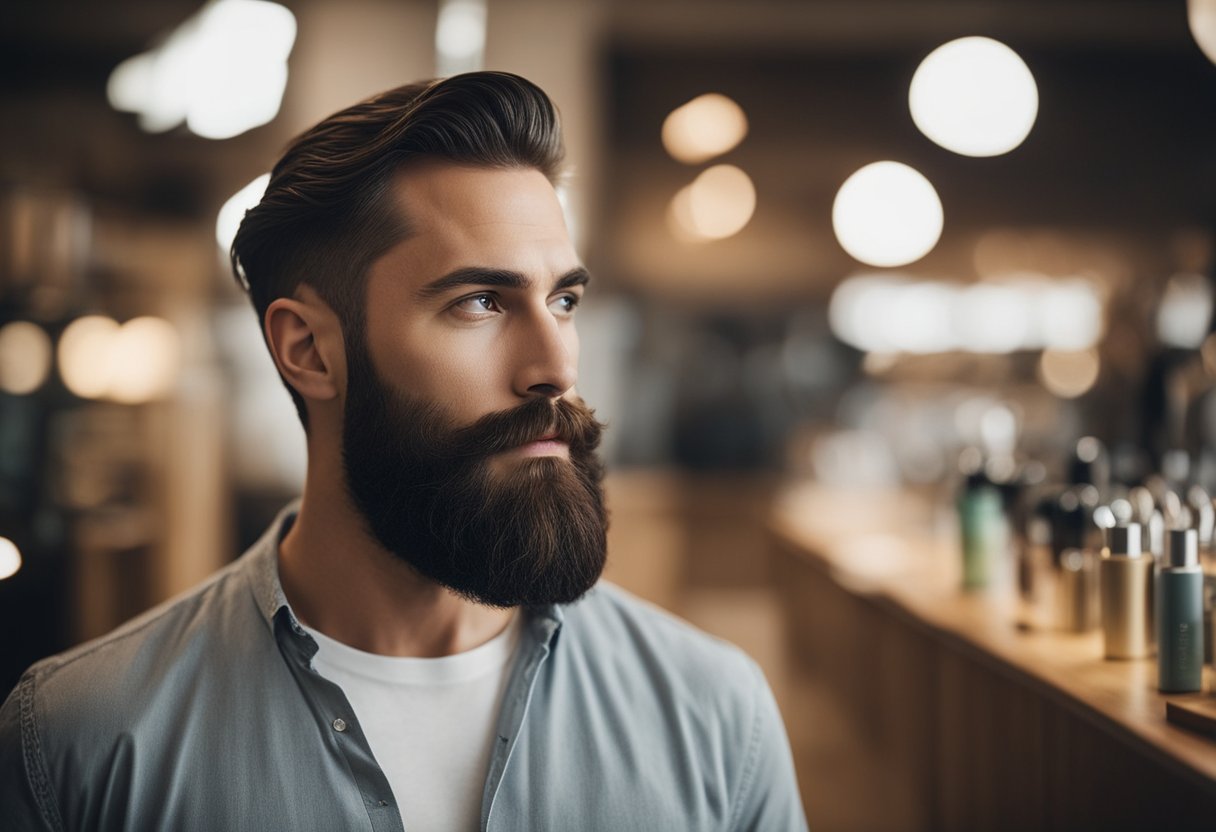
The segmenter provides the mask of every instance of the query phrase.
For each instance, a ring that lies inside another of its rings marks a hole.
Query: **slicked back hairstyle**
[[[556,185],[564,150],[557,115],[548,95],[526,79],[503,72],[476,72],[391,89],[332,115],[295,139],[272,170],[270,182],[260,203],[246,213],[229,253],[235,277],[247,290],[262,325],[269,305],[277,298],[291,296],[301,282],[312,286],[339,317],[347,346],[364,338],[366,276],[370,264],[409,234],[409,205],[399,211],[391,196],[392,175],[412,161],[430,158],[489,168],[534,168]],[[302,397],[285,381],[306,431],[307,413]]]

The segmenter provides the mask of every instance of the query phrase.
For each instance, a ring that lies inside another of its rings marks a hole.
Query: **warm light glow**
[[[1216,0],[1187,0],[1188,23],[1192,34],[1197,44],[1210,61],[1216,63]]]
[[[59,342],[59,366],[65,385],[78,397],[94,399],[108,399],[127,404],[144,403],[168,394],[175,382],[179,363],[180,344],[176,330],[169,322],[150,316],[135,318],[120,326],[112,319],[102,316],[86,316],[75,321],[66,328]]]
[[[916,70],[910,85],[909,104],[913,121],[926,136],[939,145],[960,154],[975,157],[995,156],[1011,151],[1023,142],[1033,126],[1038,110],[1038,92],[1032,73],[1016,52],[1000,42],[984,37],[965,37],[942,45],[929,54]]]
[[[880,326],[887,330],[887,348],[909,353],[930,353],[941,352],[952,348],[956,339],[952,335],[952,319],[953,298],[949,289],[939,284],[929,283],[914,283],[901,288],[898,293],[898,303],[889,304],[873,312],[882,322]]]
[[[114,109],[139,113],[141,127],[150,132],[164,132],[184,122],[192,132],[210,139],[230,138],[273,120],[278,111],[287,80],[287,60],[296,36],[296,19],[285,7],[265,0],[213,0],[180,26],[157,49],[129,58],[113,70],[107,84],[107,96]]]
[[[70,391],[79,397],[94,399],[103,397],[109,388],[111,375],[110,355],[114,338],[119,328],[118,323],[108,317],[92,315],[79,318],[67,326],[60,338],[58,348],[58,361],[61,377]]]
[[[0,537],[0,580],[8,579],[19,571],[22,565],[22,557],[17,545],[5,537]]]
[[[980,418],[978,428],[986,452],[990,455],[1007,456],[1011,459],[1017,444],[1018,426],[1017,417],[1011,408],[1004,404],[998,403],[986,408]]]
[[[701,241],[723,239],[738,233],[750,220],[755,210],[756,194],[750,178],[739,168],[728,165],[716,165],[702,172],[692,184],[680,190],[673,199],[668,211],[668,220],[676,237],[688,241]]]
[[[132,404],[144,403],[161,397],[170,392],[176,380],[179,363],[179,344],[176,329],[167,321],[156,317],[146,316],[130,320],[121,326],[111,343],[109,359],[111,367],[110,382],[107,391],[108,397],[121,403]]]
[[[693,226],[697,233],[709,239],[721,239],[734,235],[747,225],[753,215],[756,203],[755,189],[749,177],[739,168],[729,165],[716,165],[702,172],[690,186],[690,210]]]
[[[487,13],[485,0],[441,0],[439,9],[435,41],[439,76],[446,76],[463,72],[478,70],[482,68],[486,37]]]
[[[686,243],[696,243],[705,241],[696,231],[691,208],[691,185],[682,188],[674,195],[668,207],[667,214],[667,223],[670,231],[675,238]]]
[[[1103,335],[1103,306],[1096,287],[1080,279],[1054,280],[1041,275],[1023,275],[1004,281],[963,285],[919,280],[896,274],[855,274],[841,283],[833,293],[829,306],[829,322],[834,335],[844,342],[869,353],[928,354],[958,350],[975,353],[1003,353],[1031,349],[1082,350],[1094,346]]]
[[[955,325],[959,340],[970,351],[980,353],[1007,353],[1015,351],[1029,341],[1032,312],[1027,294],[1012,286],[997,284],[976,284],[962,292],[955,307]]]
[[[848,178],[837,193],[833,207],[832,221],[836,236],[842,247],[857,260],[872,266],[889,267],[905,265],[920,259],[936,245],[943,229],[943,211],[939,197],[930,182],[912,167],[893,161],[881,161],[865,166]]]
[[[221,250],[227,253],[230,248],[246,212],[254,207],[261,201],[270,179],[270,174],[266,173],[254,179],[226,201],[218,213],[216,227],[216,238]]]
[[[1096,345],[1102,337],[1104,326],[1103,303],[1098,291],[1091,282],[1081,279],[1055,280],[1041,278],[1036,282],[1030,283],[1037,295],[1033,301],[1038,314],[1037,335],[1030,346],[1069,351],[1084,350]]]
[[[52,354],[52,347],[50,339],[46,332],[36,324],[18,320],[0,328],[0,390],[13,395],[25,395],[33,392],[43,385],[50,373]]]
[[[745,113],[735,101],[719,93],[707,93],[693,99],[671,112],[664,121],[661,133],[662,141],[669,154],[677,160],[689,164],[699,164],[729,151],[738,145],[748,133],[748,123]]]
[[[1168,282],[1157,315],[1157,336],[1164,345],[1194,350],[1201,345],[1207,335],[1212,314],[1213,300],[1211,287],[1205,277],[1199,274],[1176,274]]]
[[[1044,350],[1039,365],[1039,377],[1046,388],[1053,394],[1062,398],[1076,398],[1091,390],[1099,375],[1100,367],[1100,358],[1096,348],[1078,351]]]

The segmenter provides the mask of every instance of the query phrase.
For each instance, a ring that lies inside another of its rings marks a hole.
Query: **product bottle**
[[[1174,529],[1169,531],[1166,551],[1156,578],[1156,630],[1158,645],[1159,689],[1163,692],[1192,692],[1201,690],[1204,642],[1203,624],[1203,575],[1198,558],[1198,538],[1195,529]]]
[[[1199,562],[1204,575],[1204,631],[1206,635],[1213,632],[1213,608],[1216,601],[1216,560],[1213,553],[1213,531],[1216,526],[1216,511],[1211,498],[1205,489],[1198,485],[1193,485],[1187,492],[1187,505],[1194,519],[1193,524],[1198,534]],[[1205,641],[1204,661],[1208,664],[1213,664],[1213,639],[1209,637]]]
[[[1053,534],[1053,546],[1055,550],[1057,582],[1054,595],[1055,627],[1070,632],[1087,632],[1100,626],[1100,606],[1098,561],[1102,545],[1100,530],[1094,521],[1094,511],[1098,503],[1098,490],[1092,484],[1070,487],[1059,496],[1056,508],[1056,528]]]
[[[1141,551],[1141,531],[1138,523],[1109,529],[1109,544],[1103,552],[1100,564],[1101,616],[1105,647],[1106,659],[1127,659],[1142,658],[1150,655],[1152,647],[1152,587],[1153,559]]]
[[[1026,625],[1035,629],[1049,629],[1055,626],[1055,594],[1057,581],[1052,548],[1052,540],[1055,499],[1052,495],[1039,497],[1029,513],[1021,539],[1018,562],[1019,591],[1025,603]]]
[[[966,589],[984,589],[999,578],[999,572],[1008,544],[1008,527],[1002,495],[997,488],[980,470],[967,476],[958,501],[963,560],[963,584]]]

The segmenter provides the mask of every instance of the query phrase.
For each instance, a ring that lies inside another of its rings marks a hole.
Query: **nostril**
[[[528,392],[541,395],[551,398],[555,398],[561,396],[563,392],[556,385],[544,383],[542,384],[535,384],[528,388]]]

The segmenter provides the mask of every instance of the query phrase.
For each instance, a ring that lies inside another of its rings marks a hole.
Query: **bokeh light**
[[[7,538],[0,536],[0,580],[10,578],[19,571],[23,563],[21,554],[16,544]]]
[[[865,166],[849,177],[838,191],[833,205],[832,222],[838,242],[854,258],[871,266],[886,267],[902,266],[916,261],[933,249],[941,235],[944,220],[941,201],[931,183],[921,173],[906,165],[892,161],[880,161]]]
[[[929,54],[914,73],[909,90],[909,105],[913,121],[925,135],[940,146],[965,156],[986,157],[1007,153],[1022,144],[1032,128],[1038,113],[1038,91],[1032,73],[1016,52],[1000,42],[984,37],[965,37],[942,45]]]
[[[42,328],[31,322],[15,321],[0,328],[0,390],[13,395],[25,395],[33,392],[42,386],[50,372],[53,352],[50,338]]]
[[[688,186],[677,193],[670,206],[668,215],[674,231],[681,239],[700,241],[725,239],[741,231],[750,221],[756,207],[756,192],[750,178],[739,168],[728,165],[716,165],[705,170]]]
[[[75,319],[62,333],[58,346],[58,361],[60,374],[69,391],[82,398],[97,399],[103,397],[109,388],[111,376],[111,366],[110,355],[114,337],[120,325],[111,318],[98,315],[90,315]]]
[[[481,69],[486,43],[487,11],[485,0],[440,0],[435,44],[440,76],[444,76]]]
[[[254,207],[261,201],[270,180],[270,174],[266,173],[254,179],[227,200],[218,212],[216,226],[216,240],[221,250],[226,253],[230,250],[233,241],[246,212]]]
[[[1167,346],[1189,349],[1199,348],[1207,335],[1213,307],[1212,289],[1204,275],[1193,273],[1174,274],[1168,282],[1157,313],[1157,334],[1160,341]]]
[[[1014,286],[998,284],[976,284],[962,292],[955,307],[955,328],[959,336],[959,342],[974,353],[1008,353],[1017,350],[1029,341],[1033,313],[1027,293]]]
[[[289,9],[266,0],[215,0],[177,28],[158,48],[129,58],[114,69],[107,82],[107,99],[116,110],[138,113],[141,127],[150,132],[164,132],[184,122],[193,133],[211,139],[226,139],[271,121],[278,113],[287,80],[287,61],[296,37],[296,21]]]
[[[1047,349],[1043,351],[1038,367],[1040,379],[1049,392],[1061,398],[1076,398],[1089,391],[1097,381],[1101,365],[1098,351],[1092,348],[1087,350],[1071,351]]]
[[[126,404],[140,404],[160,398],[170,392],[176,380],[180,361],[180,344],[176,329],[168,321],[150,316],[134,318],[122,325],[105,316],[85,316],[75,321],[66,328],[59,341],[59,364],[61,376],[69,390],[82,398],[107,399]]]
[[[1216,0],[1188,0],[1187,5],[1188,26],[1197,44],[1210,61],[1216,63]]]
[[[179,341],[176,329],[167,321],[155,317],[145,316],[126,321],[115,334],[110,347],[109,359],[111,366],[107,396],[115,401],[128,404],[138,404],[158,399],[170,392],[176,380],[179,363]]]
[[[745,113],[735,101],[719,93],[708,93],[695,98],[671,112],[664,121],[661,133],[663,145],[672,157],[687,164],[699,164],[729,151],[738,145],[748,133],[748,123]]]
[[[722,239],[738,233],[751,220],[756,204],[756,191],[750,179],[740,168],[728,165],[716,165],[702,172],[690,187],[690,210],[694,229],[708,239]]]
[[[1103,330],[1103,304],[1096,287],[1081,279],[1056,280],[1042,275],[1025,274],[1004,281],[961,284],[919,280],[896,272],[852,275],[835,288],[829,304],[829,324],[834,335],[845,343],[870,353],[929,354],[956,351],[975,353],[1008,353],[1020,350],[1054,349],[1070,352],[1091,348],[1100,340]]]

